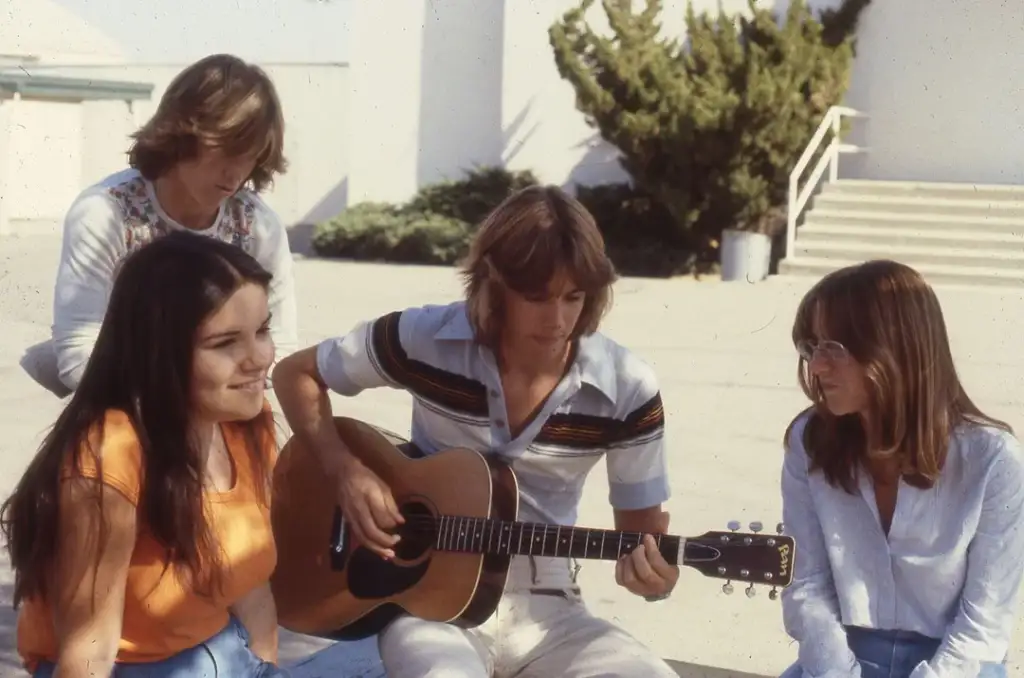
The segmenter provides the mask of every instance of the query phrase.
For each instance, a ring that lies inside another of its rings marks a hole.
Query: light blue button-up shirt
[[[1019,441],[1009,433],[987,426],[962,425],[953,436],[942,475],[931,489],[918,489],[901,481],[888,538],[882,529],[870,474],[862,472],[855,495],[829,485],[820,471],[810,472],[802,435],[810,415],[804,415],[792,428],[782,474],[783,514],[786,533],[797,541],[793,584],[782,593],[785,629],[799,644],[799,660],[806,678],[858,678],[861,670],[847,644],[844,626],[910,631],[943,640],[934,658],[917,666],[910,678],[976,678],[982,662],[1002,662],[1007,654],[1017,608],[1017,596],[1024,571],[1024,461]]]

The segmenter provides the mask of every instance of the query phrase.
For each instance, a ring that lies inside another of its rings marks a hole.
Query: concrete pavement
[[[659,373],[667,412],[674,495],[668,504],[674,534],[693,535],[724,528],[730,519],[774,525],[782,515],[778,484],[783,431],[805,402],[795,379],[796,357],[788,337],[796,305],[812,281],[775,279],[756,285],[713,281],[626,279],[617,286],[614,307],[605,324],[606,333],[643,355]],[[579,576],[592,610],[623,625],[667,659],[725,670],[718,676],[777,675],[795,658],[795,648],[782,631],[780,604],[769,600],[763,588],[753,600],[738,592],[725,597],[718,582],[687,568],[671,601],[650,605],[615,587],[612,563],[586,562]],[[25,347],[48,336],[53,275],[60,243],[50,237],[0,239],[0,378],[0,491],[6,497],[62,404],[22,373],[17,361]],[[1020,350],[1024,324],[1024,293],[1013,289],[960,289],[941,287],[940,293],[961,376],[971,396],[983,409],[1020,429],[1024,424],[1024,354]],[[415,304],[448,301],[462,292],[452,270],[301,260],[297,262],[301,339],[305,345],[347,330],[359,320]],[[336,399],[336,410],[404,433],[408,431],[409,398],[401,393],[378,390],[344,403]],[[588,482],[581,511],[581,523],[593,527],[612,526],[604,467],[599,463]],[[20,675],[13,649],[13,615],[9,608],[10,574],[4,567],[0,573],[0,676]],[[297,659],[324,645],[295,635],[285,638],[281,658]],[[1011,675],[1023,674],[1019,651],[1012,662]],[[695,669],[681,675],[703,675]]]

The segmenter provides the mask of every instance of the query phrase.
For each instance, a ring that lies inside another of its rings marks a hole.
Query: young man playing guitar
[[[352,397],[364,389],[386,386],[405,389],[413,395],[412,441],[425,455],[456,446],[499,456],[515,470],[519,481],[522,520],[574,525],[586,475],[605,456],[616,528],[645,533],[644,543],[616,564],[616,583],[651,601],[668,597],[680,573],[661,556],[651,535],[668,531],[668,516],[661,507],[670,494],[665,455],[663,409],[655,374],[642,360],[595,330],[610,301],[615,273],[593,218],[580,203],[555,187],[530,187],[508,198],[480,226],[463,271],[467,300],[448,305],[412,308],[360,324],[347,335],[330,339],[284,359],[273,372],[276,393],[295,436],[318,455],[327,472],[337,478],[338,502],[357,541],[383,557],[394,557],[395,529],[404,520],[388,487],[344,446],[335,427],[327,389]],[[472,630],[403,615],[395,620],[378,637],[385,669],[391,678],[522,676],[606,676],[668,678],[677,675],[639,641],[611,623],[590,614],[582,602],[570,559],[514,556],[505,592],[494,616]]]

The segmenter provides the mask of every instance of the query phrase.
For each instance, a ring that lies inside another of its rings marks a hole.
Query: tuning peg
[[[778,599],[778,591],[776,587],[772,587],[768,595],[769,599],[773,601]]]
[[[731,581],[727,581],[722,587],[723,592],[727,595],[731,595],[734,590],[733,584],[732,586]]]
[[[779,522],[776,527],[776,532],[779,534],[783,534],[784,530],[784,524],[781,522]]]
[[[763,528],[763,524],[759,521],[755,521],[750,523],[749,528],[753,533],[759,533]]]
[[[739,530],[741,526],[740,522],[736,520],[732,520],[728,522],[727,526],[729,530],[734,532]]]
[[[754,598],[756,594],[756,590],[753,584],[754,583],[750,583],[748,587],[744,590],[748,598]]]

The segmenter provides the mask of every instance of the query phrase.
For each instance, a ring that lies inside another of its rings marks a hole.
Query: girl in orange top
[[[18,649],[26,668],[36,676],[98,676],[170,678],[213,675],[240,678],[287,675],[277,667],[277,618],[268,582],[277,559],[269,520],[270,474],[276,455],[273,418],[264,396],[266,374],[274,358],[267,293],[271,275],[237,246],[178,232],[158,239],[128,257],[115,281],[98,340],[80,384],[13,493],[0,510],[0,519],[15,576],[14,600],[19,612]]]

